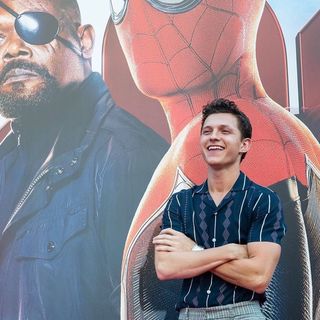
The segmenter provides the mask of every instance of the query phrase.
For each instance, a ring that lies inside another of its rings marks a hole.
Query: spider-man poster
[[[1,116],[0,177],[0,319],[69,319],[152,320],[177,319],[175,308],[181,285],[180,281],[159,281],[154,270],[154,249],[151,239],[159,233],[163,210],[173,192],[204,182],[207,171],[198,146],[202,106],[215,98],[231,98],[249,117],[253,126],[253,146],[240,167],[252,180],[277,192],[282,201],[288,231],[282,245],[281,259],[267,291],[263,311],[267,319],[278,320],[320,319],[320,218],[320,147],[319,143],[320,97],[319,91],[320,75],[319,53],[320,8],[317,0],[300,1],[194,0],[116,0],[20,1],[2,0],[0,4],[0,111],[8,118],[14,118],[13,112],[24,112],[22,108],[3,108],[8,100],[24,99],[22,105],[27,108],[30,89],[46,78],[35,65],[44,66],[46,57],[60,54],[58,63],[47,72],[58,76],[59,81],[71,81],[66,88],[74,90],[73,79],[91,78],[90,90],[98,90],[101,95],[94,103],[104,103],[107,109],[99,109],[94,116],[81,106],[89,101],[88,87],[83,87],[59,109],[63,113],[68,105],[76,107],[69,114],[48,112],[43,118],[48,122],[40,127],[38,115],[28,121],[33,129],[27,146],[34,145],[24,162],[24,139],[19,121],[15,125]],[[54,100],[48,107],[59,106],[65,92],[56,91],[56,97],[30,100],[30,108],[39,101]],[[104,87],[97,74],[89,77],[91,69],[100,72],[111,96],[105,99],[97,88]],[[15,146],[8,149],[8,136]],[[62,140],[67,131],[68,140]]]
[[[199,184],[205,179],[206,171],[197,145],[202,105],[218,96],[233,99],[249,117],[253,123],[253,147],[241,169],[259,183],[278,192],[283,202],[288,231],[283,246],[281,259],[267,293],[267,302],[262,306],[267,319],[313,319],[318,317],[319,287],[318,269],[319,205],[319,175],[320,155],[318,125],[320,96],[316,88],[319,81],[317,56],[319,52],[316,36],[320,20],[318,8],[313,6],[314,11],[297,32],[295,43],[287,45],[284,35],[291,32],[284,31],[276,12],[281,16],[292,14],[291,20],[299,4],[287,2],[282,8],[275,2],[254,1],[143,1],[125,1],[119,6],[113,1],[112,17],[117,37],[114,38],[113,24],[109,26],[105,39],[120,43],[134,83],[144,95],[157,101],[164,112],[169,131],[159,129],[159,119],[145,117],[145,121],[170,141],[171,146],[155,172],[137,211],[127,239],[122,268],[122,319],[169,319],[177,317],[173,307],[181,284],[177,281],[163,283],[157,280],[153,265],[153,248],[150,241],[159,231],[163,209],[172,193],[195,184]],[[110,82],[111,89],[118,84],[114,74],[118,73],[110,63],[121,60],[110,50],[110,59],[105,56],[104,65],[105,78]],[[142,102],[137,93],[138,109],[149,108],[157,113],[156,102],[150,99]],[[297,55],[297,68],[292,72],[292,56]],[[128,95],[136,95],[129,90],[133,85],[128,83]],[[131,98],[128,107],[136,108]],[[296,88],[291,84],[296,80]],[[104,47],[108,49],[108,40]]]

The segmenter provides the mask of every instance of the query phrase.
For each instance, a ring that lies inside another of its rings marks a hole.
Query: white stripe
[[[264,193],[261,193],[253,208],[253,212],[254,211],[257,205],[263,194]]]
[[[260,234],[259,239],[260,237],[260,243],[262,240],[262,234],[266,219],[268,215],[267,213],[263,221],[263,223],[261,227]]]
[[[213,274],[211,274],[211,279],[210,284],[207,291],[206,307],[207,308],[209,307],[208,304],[211,291],[211,289],[213,281]],[[209,291],[210,293],[207,292]]]
[[[197,242],[197,240],[195,226],[195,211],[193,210],[192,220],[193,222],[193,234],[196,244]]]
[[[186,303],[186,299],[190,292],[192,287],[194,278],[192,278],[191,281],[189,289],[183,300],[184,300],[185,304]]]
[[[239,215],[238,228],[238,240],[240,245],[241,241],[241,231],[240,233],[241,225],[241,216],[244,204],[244,202],[246,198],[248,190],[246,190],[241,206]]]
[[[247,179],[246,175],[244,175],[244,179],[243,183],[242,192],[244,190],[246,182],[246,177]]]
[[[201,186],[200,190],[197,191],[198,194],[201,190],[202,192],[203,187],[204,189],[205,183],[203,183],[202,188]]]
[[[268,202],[269,200],[268,207],[268,212],[265,216],[261,227],[260,234],[260,241],[262,241],[262,234],[266,219],[270,212],[271,202],[270,195],[268,195]]]
[[[176,199],[178,203],[179,207],[181,207],[181,206],[180,202],[178,198],[178,193],[176,196]]]
[[[251,302],[253,300],[255,293],[256,292],[252,291],[252,296],[250,300]]]
[[[233,303],[237,303],[235,301],[235,297],[237,286],[235,286],[233,294]]]
[[[216,235],[216,231],[217,219],[217,215],[214,215],[214,239],[217,239]],[[216,240],[214,243],[214,249],[216,246]]]
[[[170,223],[170,228],[173,228],[173,225],[170,212],[170,207],[172,202],[172,198],[171,197],[170,202],[168,208],[168,216]]]
[[[283,231],[285,236],[286,234],[286,228],[283,224],[283,228],[284,230]]]

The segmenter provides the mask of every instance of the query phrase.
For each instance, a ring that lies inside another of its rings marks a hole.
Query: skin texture
[[[155,263],[157,274],[160,280],[179,279],[187,278],[196,276],[208,271],[210,271],[224,280],[234,284],[254,291],[258,293],[263,293],[266,289],[270,281],[281,254],[281,248],[278,244],[266,242],[256,242],[245,245],[230,244],[216,248],[208,249],[198,252],[191,251],[195,244],[192,240],[181,233],[172,229],[164,229],[158,236],[153,239],[155,246]]]
[[[230,114],[222,113],[220,114],[210,115],[206,120],[201,131],[200,140],[201,152],[206,163],[212,168],[218,169],[223,168],[227,169],[235,165],[239,168],[238,162],[239,154],[245,153],[249,150],[251,143],[251,139],[242,139],[240,131],[238,127],[238,121],[236,117]]]
[[[192,249],[195,244],[192,240],[185,236],[184,234],[169,228],[162,231],[158,236],[153,239],[153,243],[155,244],[155,264],[157,274],[160,280],[181,279],[190,278],[211,270],[225,263],[234,259],[240,259],[248,256],[246,246],[232,244],[228,244],[217,248],[213,248],[197,252],[192,251]]]

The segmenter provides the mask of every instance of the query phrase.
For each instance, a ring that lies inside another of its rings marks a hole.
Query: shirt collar
[[[242,191],[247,190],[250,186],[252,182],[241,170],[239,176],[230,191]],[[195,193],[199,193],[199,194],[203,193],[208,193],[208,182],[207,179],[204,183],[198,186],[195,186],[194,194]]]

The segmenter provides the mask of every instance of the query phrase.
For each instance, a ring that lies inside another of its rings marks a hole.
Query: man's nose
[[[3,59],[5,63],[13,59],[18,58],[28,58],[32,56],[32,51],[28,45],[14,32],[8,37],[7,42],[3,55]]]
[[[217,140],[221,139],[218,137],[220,136],[218,131],[216,130],[212,130],[212,131],[209,138],[211,139],[209,140]]]

